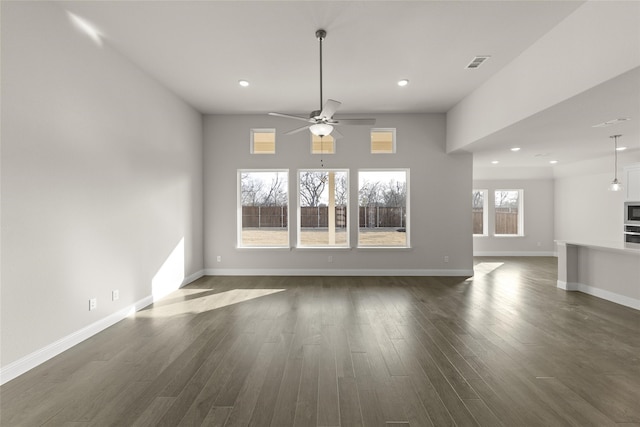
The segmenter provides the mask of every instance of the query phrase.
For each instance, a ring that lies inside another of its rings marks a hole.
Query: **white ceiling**
[[[465,1],[99,1],[58,2],[61,7],[91,22],[102,34],[105,43],[117,50],[201,112],[215,114],[262,113],[273,111],[295,114],[306,114],[319,107],[319,74],[317,29],[324,28],[328,33],[323,45],[324,79],[324,97],[343,102],[339,113],[445,112],[519,55],[581,5],[582,1],[477,1]],[[636,72],[553,108],[473,145],[474,162],[485,162],[514,144],[523,147],[519,161],[522,166],[531,166],[532,153],[557,154],[558,160],[576,161],[575,144],[581,144],[580,157],[598,156],[606,148],[602,141],[610,133],[607,128],[598,130],[598,138],[594,137],[591,125],[620,116],[634,119],[622,125],[635,134],[634,144],[640,144],[638,129],[640,81]],[[464,67],[477,55],[492,55],[478,70],[468,70]],[[404,78],[411,80],[407,87],[399,88],[395,82]],[[244,89],[237,84],[240,79],[247,79],[251,85]]]

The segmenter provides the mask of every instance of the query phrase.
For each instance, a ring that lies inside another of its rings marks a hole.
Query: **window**
[[[392,128],[386,129],[371,129],[371,153],[373,154],[396,153],[395,136],[396,130]]]
[[[524,235],[523,230],[523,190],[495,190],[494,196],[495,198],[495,235],[506,236],[520,236]]]
[[[238,247],[289,247],[288,216],[288,170],[238,170]]]
[[[299,197],[298,212],[298,247],[349,247],[348,199],[349,197],[348,170],[326,170],[300,170],[298,178]]]
[[[359,188],[358,193],[359,203],[358,247],[409,247],[408,221],[409,217],[409,170],[403,169],[401,170],[369,170],[359,171]]]
[[[253,154],[275,154],[275,129],[251,129],[251,143],[250,152]]]
[[[318,135],[311,134],[312,141],[311,148],[311,154],[335,154],[335,139],[330,135],[322,137],[316,136]]]
[[[484,189],[485,190],[472,190],[472,214],[473,234],[476,235],[484,236],[488,235],[488,190]]]

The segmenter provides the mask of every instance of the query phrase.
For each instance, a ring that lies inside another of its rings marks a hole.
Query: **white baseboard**
[[[473,256],[501,257],[525,257],[552,256],[556,256],[556,252],[552,251],[474,251]]]
[[[469,277],[473,275],[473,269],[369,269],[205,269],[204,274],[210,276],[243,276],[269,275],[272,276],[460,276]]]
[[[124,308],[103,318],[34,352],[5,366],[0,369],[0,384],[3,384],[17,377],[65,351],[96,334],[149,305],[153,302],[153,296],[148,296],[129,306]]]
[[[154,297],[150,295],[133,304],[107,316],[30,354],[7,365],[0,368],[0,384],[3,384],[21,375],[74,346],[109,327],[140,310],[148,306],[154,302]],[[179,287],[182,287],[204,276],[204,270],[201,270],[185,278]]]
[[[640,310],[640,300],[622,295],[596,287],[576,282],[566,282],[559,280],[557,282],[557,287],[569,291],[578,291],[628,307],[638,310]]]

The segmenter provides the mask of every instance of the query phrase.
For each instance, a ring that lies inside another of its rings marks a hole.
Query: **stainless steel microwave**
[[[636,224],[640,224],[640,202],[625,202],[624,207],[624,223],[633,225]]]

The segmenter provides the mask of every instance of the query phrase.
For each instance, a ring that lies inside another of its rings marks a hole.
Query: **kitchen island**
[[[573,241],[557,240],[558,272],[557,287],[569,291],[579,291],[629,307],[640,310],[640,244],[603,241]]]

